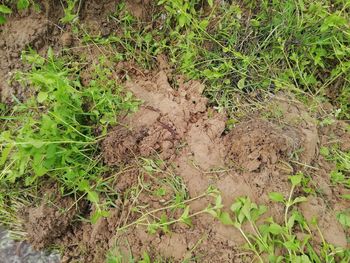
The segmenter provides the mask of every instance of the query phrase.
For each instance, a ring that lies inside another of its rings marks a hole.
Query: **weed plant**
[[[38,186],[45,182],[47,177],[58,183],[62,194],[86,195],[88,200],[99,208],[98,184],[102,182],[106,169],[102,164],[99,154],[99,142],[104,136],[109,125],[115,125],[120,112],[136,111],[138,103],[130,93],[124,93],[121,87],[117,86],[110,70],[96,64],[95,75],[87,87],[82,87],[79,78],[79,66],[54,57],[50,48],[46,59],[33,52],[23,53],[23,60],[31,64],[32,68],[28,73],[21,72],[17,74],[17,79],[23,86],[32,88],[35,95],[24,102],[18,102],[7,119],[6,129],[0,133],[1,152],[0,165],[3,168],[0,175],[0,181],[2,189]],[[1,191],[2,206],[10,191]],[[95,221],[101,215],[107,214],[101,209],[97,209],[98,215],[94,216]]]

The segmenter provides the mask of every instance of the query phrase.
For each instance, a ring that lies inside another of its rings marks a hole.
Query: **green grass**
[[[9,0],[11,1],[6,1],[13,5],[14,3],[18,12],[25,10],[29,8],[31,4],[31,1],[29,0]],[[12,10],[8,5],[0,3],[0,25],[2,25],[6,23],[6,20],[7,22],[6,16],[11,14],[12,12]]]
[[[99,192],[105,192],[104,183],[104,176],[109,170],[102,165],[99,149],[99,142],[105,137],[108,125],[115,125],[120,113],[136,111],[139,103],[133,99],[131,93],[124,93],[122,88],[117,85],[109,69],[103,66],[103,61],[94,67],[95,74],[87,87],[82,87],[79,78],[80,64],[69,62],[70,57],[57,59],[53,55],[50,48],[46,59],[33,52],[23,53],[23,60],[32,64],[32,69],[28,72],[19,72],[16,77],[23,86],[31,87],[34,95],[24,102],[18,102],[9,113],[9,116],[2,116],[6,121],[6,127],[0,134],[1,151],[0,166],[3,168],[0,175],[1,186],[10,188],[40,186],[47,178],[59,183],[61,193],[77,196],[86,195],[87,199],[97,206],[97,212],[92,221],[96,221],[99,215],[106,215],[106,211],[101,208],[99,200]],[[1,192],[2,200],[6,200],[10,192]]]
[[[156,28],[145,27],[141,24],[126,11],[124,4],[120,4],[112,18],[123,31],[107,38],[85,35],[84,39],[99,44],[113,44],[118,51],[119,59],[132,60],[147,68],[154,66],[155,57],[160,54],[167,54],[170,62],[178,71],[184,73],[189,77],[205,81],[207,87],[206,94],[214,105],[233,113],[239,107],[234,99],[239,93],[244,95],[256,90],[275,93],[280,90],[292,91],[303,100],[310,98],[326,98],[327,90],[336,89],[337,96],[335,101],[331,97],[331,102],[340,109],[339,118],[349,118],[350,35],[349,16],[349,1],[337,1],[335,5],[328,1],[273,1],[245,2],[240,6],[236,4],[217,6],[208,14],[204,15],[198,8],[198,1],[159,1],[162,10],[152,18]]]

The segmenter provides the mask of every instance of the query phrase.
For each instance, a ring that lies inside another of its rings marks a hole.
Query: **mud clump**
[[[67,211],[61,210],[57,207],[50,206],[47,204],[43,204],[38,207],[28,208],[25,212],[25,227],[28,237],[29,242],[32,244],[35,249],[41,249],[53,244],[59,238],[65,235],[67,230],[70,226],[73,218],[75,214],[75,210]],[[59,204],[62,205],[66,205],[68,206],[71,201],[64,201]]]
[[[111,132],[103,143],[103,150],[106,162],[110,165],[115,165],[128,160],[133,156],[142,156],[147,157],[159,153],[163,159],[168,160],[175,156],[176,149],[183,140],[184,136],[189,132],[190,126],[198,120],[198,116],[202,115],[206,110],[206,106],[207,100],[201,96],[204,86],[196,82],[180,83],[178,90],[175,90],[170,86],[165,72],[161,71],[155,77],[126,83],[125,86],[139,99],[145,102],[138,112],[120,121],[122,125]]]
[[[232,130],[232,131],[228,136],[228,143],[230,143],[228,155],[229,162],[231,160],[240,167],[249,172],[260,172],[266,169],[274,169],[271,167],[276,166],[278,161],[282,159],[287,160],[290,156],[292,152],[300,146],[293,138],[287,135],[276,125],[260,119],[255,119],[240,124]]]
[[[63,263],[68,262],[92,262],[94,263],[105,262],[106,253],[114,246],[113,237],[120,221],[120,209],[116,208],[109,211],[110,215],[106,218],[100,218],[94,225],[88,222],[80,223],[75,226],[63,237],[56,242],[66,248],[65,249],[61,262]],[[95,211],[92,209],[91,214]]]

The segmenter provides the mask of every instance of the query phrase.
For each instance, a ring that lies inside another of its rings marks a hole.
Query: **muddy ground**
[[[126,258],[131,254],[137,258],[146,250],[153,256],[160,256],[174,262],[189,260],[193,262],[247,262],[253,255],[242,251],[243,238],[236,229],[223,225],[208,214],[203,213],[194,218],[192,228],[178,222],[171,226],[171,234],[160,231],[150,235],[144,225],[133,225],[121,231],[115,231],[139,219],[142,213],[162,207],[174,198],[175,190],[169,186],[166,195],[158,196],[151,193],[170,175],[182,181],[189,199],[201,196],[211,185],[221,192],[224,205],[228,208],[236,197],[248,196],[257,203],[267,205],[270,210],[266,216],[273,216],[278,222],[282,221],[284,209],[281,205],[269,201],[268,192],[279,192],[287,196],[290,190],[288,176],[300,171],[310,175],[322,195],[310,199],[298,207],[308,221],[317,216],[326,241],[339,247],[348,247],[345,232],[335,217],[336,212],[349,207],[337,194],[350,194],[347,190],[337,187],[331,187],[329,172],[335,167],[319,154],[320,147],[337,143],[347,152],[350,148],[350,138],[343,122],[339,121],[325,128],[318,125],[315,116],[311,116],[307,108],[290,94],[282,93],[269,96],[264,102],[264,107],[245,117],[231,131],[226,128],[227,115],[208,106],[208,100],[202,94],[205,86],[198,81],[188,80],[183,76],[175,75],[164,57],[158,57],[158,68],[152,71],[136,70],[132,62],[113,65],[116,74],[127,73],[129,77],[127,81],[121,78],[120,82],[143,103],[138,112],[120,119],[121,126],[111,127],[108,135],[101,145],[105,163],[117,170],[124,167],[118,175],[114,188],[122,197],[115,201],[115,208],[111,209],[109,217],[101,219],[95,224],[76,219],[79,213],[86,217],[95,210],[84,203],[79,209],[62,215],[61,208],[72,207],[72,200],[62,199],[53,206],[46,203],[27,209],[23,215],[29,242],[37,249],[44,249],[53,245],[64,247],[62,262],[104,262],[107,250],[116,249]],[[59,1],[42,1],[42,12],[28,11],[10,16],[7,23],[0,28],[0,78],[1,102],[13,103],[13,95],[22,100],[28,96],[28,92],[9,80],[17,69],[26,69],[20,60],[20,52],[29,46],[43,55],[51,45],[57,54],[66,49],[73,53],[81,49],[81,41],[73,37],[69,26],[60,26],[59,19],[62,14]],[[81,23],[91,32],[107,36],[117,28],[105,18],[117,1],[84,1],[80,16]],[[136,17],[147,21],[147,12],[151,7],[150,1],[128,1],[127,6]],[[162,164],[157,172],[145,172],[140,164],[140,158],[161,159]],[[213,201],[206,196],[189,203],[191,214],[203,210]],[[179,211],[165,211],[168,217],[180,216]],[[140,189],[140,179],[150,187],[147,191]],[[89,77],[82,71],[82,82]],[[94,60],[94,50],[89,53]],[[162,213],[156,213],[155,217],[160,217]],[[321,240],[315,229],[315,235]]]

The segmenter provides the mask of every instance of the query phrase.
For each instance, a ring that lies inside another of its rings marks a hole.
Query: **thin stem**
[[[144,214],[136,220],[129,224],[119,228],[115,231],[120,231],[128,228],[136,224],[140,224],[140,222],[144,221],[147,217],[147,216],[155,213],[161,211],[173,208],[178,206],[178,204],[174,204],[166,207],[162,207],[148,212]],[[182,203],[185,204],[191,202],[204,197],[207,196],[207,192],[203,194],[188,200],[186,200]]]

